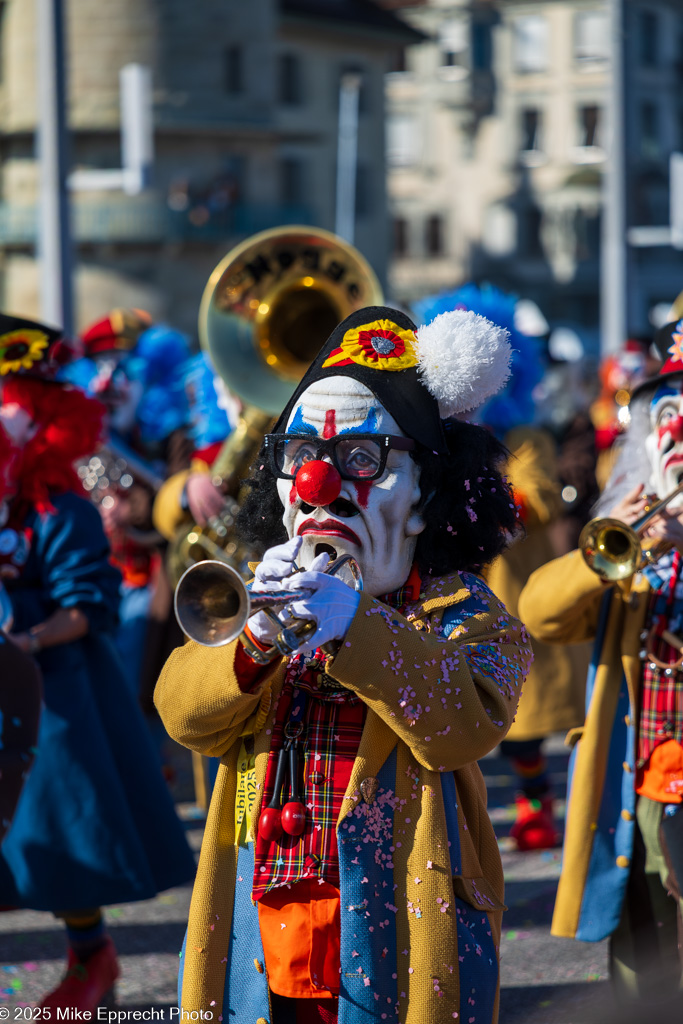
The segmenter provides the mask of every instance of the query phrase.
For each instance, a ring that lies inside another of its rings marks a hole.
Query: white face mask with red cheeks
[[[358,562],[364,577],[364,589],[374,597],[389,593],[404,585],[411,570],[418,536],[424,529],[425,523],[416,508],[420,498],[419,468],[408,451],[391,449],[388,453],[385,470],[377,480],[342,480],[338,498],[326,505],[312,506],[303,501],[293,480],[278,478],[278,492],[284,508],[283,521],[289,537],[303,536],[298,564],[307,569],[317,555],[326,550],[332,557],[350,553]],[[314,382],[300,396],[288,420],[286,432],[328,438],[343,434],[350,436],[354,433],[405,436],[394,419],[367,387],[352,378],[340,375]]]
[[[660,498],[666,496],[674,490],[683,479],[683,380],[674,378],[661,384],[651,400],[650,411],[652,432],[647,437],[646,446],[652,470],[649,486]],[[683,494],[671,501],[670,507],[680,507],[683,503]]]

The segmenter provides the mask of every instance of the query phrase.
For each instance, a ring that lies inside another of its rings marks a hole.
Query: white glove
[[[313,562],[310,569],[296,575],[287,582],[287,590],[310,590],[314,591],[290,603],[287,608],[294,618],[314,620],[318,628],[315,633],[304,641],[298,652],[310,652],[334,639],[343,639],[349,628],[356,612],[360,599],[360,594],[336,577],[321,571],[330,559],[328,554],[320,554]]]
[[[255,594],[265,589],[272,592],[282,588],[282,582],[294,572],[295,562],[303,541],[303,537],[295,537],[285,543],[272,547],[265,552],[263,559],[256,569],[253,590]],[[281,628],[264,612],[258,612],[249,618],[247,626],[254,639],[265,645],[271,645]],[[285,622],[289,619],[283,611],[277,612]]]
[[[254,572],[255,580],[254,590],[263,589],[273,589],[270,585],[271,581],[280,581],[293,574],[297,557],[303,542],[303,537],[297,536],[282,544],[272,547],[265,552],[263,559]]]

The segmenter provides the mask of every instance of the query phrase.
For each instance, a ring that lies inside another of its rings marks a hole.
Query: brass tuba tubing
[[[683,490],[683,481],[667,495],[656,502],[640,517],[630,525],[610,517],[596,518],[588,522],[581,532],[579,539],[579,547],[585,561],[594,572],[603,579],[612,582],[630,578],[645,562],[653,559],[645,552],[645,560],[641,544],[641,534],[646,525]]]

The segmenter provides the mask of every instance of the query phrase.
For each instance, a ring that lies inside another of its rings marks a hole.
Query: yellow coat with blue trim
[[[452,1024],[454,1012],[477,1007],[477,1021],[495,1022],[498,1013],[497,956],[503,906],[503,876],[496,840],[486,809],[486,790],[477,761],[500,742],[511,723],[531,654],[525,631],[478,577],[465,575],[433,580],[405,616],[364,594],[342,647],[327,672],[368,704],[366,721],[337,828],[342,908],[342,988],[339,1005],[339,1024],[384,1020],[410,1024]],[[277,660],[253,694],[240,692],[234,670],[234,646],[209,650],[190,642],[173,653],[160,678],[154,699],[170,735],[191,749],[222,758],[208,817],[191,908],[185,949],[181,1004],[186,1011],[220,1007],[239,1024],[271,1021],[263,960],[259,955],[250,902],[251,880],[241,865],[253,868],[253,856],[236,835],[235,811],[241,736],[254,734],[256,799],[249,814],[257,822],[278,695],[283,685],[285,660]],[[362,798],[361,782],[378,778],[376,805],[381,805],[390,853],[388,876],[378,875],[379,848],[364,825],[375,811]],[[490,950],[494,981],[483,990],[470,982]],[[241,985],[239,1002],[234,1004],[230,986]],[[352,849],[348,843],[350,822],[356,826]],[[382,922],[367,932],[365,920]],[[350,865],[361,858],[358,878]],[[412,691],[406,699],[406,678]]]
[[[594,639],[594,652],[587,682],[587,707],[584,725],[567,737],[574,746],[570,765],[563,862],[552,925],[552,934],[597,942],[611,934],[619,922],[630,869],[635,831],[635,710],[638,706],[641,673],[640,636],[646,618],[650,589],[647,580],[638,573],[632,582],[607,585],[586,565],[580,552],[574,551],[539,568],[530,578],[520,597],[519,612],[532,635],[548,643],[572,644]]]

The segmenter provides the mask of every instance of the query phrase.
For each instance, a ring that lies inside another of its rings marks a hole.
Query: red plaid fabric
[[[680,743],[683,739],[683,668],[662,669],[645,656],[641,686],[640,715],[638,723],[638,751],[637,768],[644,767],[656,745],[673,738]],[[680,602],[672,598],[672,587],[675,595],[680,576],[680,558],[677,554],[673,561],[670,578],[651,591],[645,623],[648,627],[655,622],[659,629],[671,629],[677,633],[678,622],[671,624],[672,612],[679,618]],[[649,641],[649,652],[661,662],[673,665],[681,654],[658,635]]]
[[[640,769],[646,764],[652,752],[658,744],[672,739],[683,743],[683,668],[662,669],[646,657],[643,668],[638,736],[638,754],[637,765]],[[664,641],[661,637],[657,637],[651,647],[650,653],[665,663],[672,663],[679,659],[679,653]],[[647,625],[661,617],[661,593],[653,591],[646,621]],[[668,620],[662,625],[669,626]]]
[[[304,763],[302,798],[307,810],[306,826],[301,836],[294,837],[284,834],[277,842],[270,842],[257,835],[255,847],[255,866],[252,898],[257,900],[273,888],[317,876],[338,888],[339,873],[336,825],[360,741],[367,707],[356,695],[344,689],[322,673],[305,667],[301,655],[290,660],[277,714],[266,773],[263,807],[267,806],[273,795],[278,754],[283,745],[283,731],[299,688],[308,692],[303,752],[299,748],[299,761]],[[289,795],[285,789],[283,804]]]

